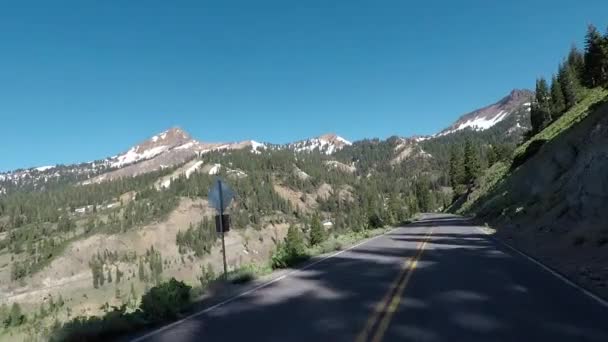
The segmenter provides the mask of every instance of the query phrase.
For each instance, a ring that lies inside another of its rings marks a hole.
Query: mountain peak
[[[291,143],[286,145],[287,147],[296,151],[297,152],[318,150],[322,153],[327,154],[331,154],[341,149],[345,146],[353,144],[351,142],[341,137],[334,133],[327,133],[314,138],[311,138]]]
[[[518,113],[522,107],[528,106],[534,94],[532,91],[524,89],[513,89],[509,94],[497,102],[482,108],[466,114],[462,116],[453,124],[435,136],[441,136],[456,132],[467,128],[479,131],[486,130],[515,113]]]
[[[530,90],[526,89],[513,89],[508,95],[499,101],[499,103],[505,103],[514,102],[516,103],[527,102],[534,96],[534,92]]]
[[[173,127],[156,135],[149,139],[154,143],[161,141],[165,141],[170,143],[177,140],[183,141],[186,140],[191,140],[191,136],[186,132],[182,129],[178,127]]]
[[[341,147],[345,145],[349,145],[353,144],[349,141],[338,135],[334,133],[327,133],[315,138],[324,141],[326,141],[333,144],[338,145]]]

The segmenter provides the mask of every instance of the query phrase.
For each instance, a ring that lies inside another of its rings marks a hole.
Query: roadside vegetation
[[[250,282],[277,269],[297,266],[312,257],[341,249],[367,238],[385,233],[390,228],[366,226],[359,230],[341,234],[328,234],[317,217],[313,217],[310,228],[308,226],[309,237],[296,225],[291,225],[285,239],[277,245],[271,259],[265,264],[249,264],[230,271],[224,280],[222,274],[216,273],[210,265],[201,267],[200,276],[200,285],[194,288],[173,278],[153,287],[141,297],[138,308],[129,308],[128,304],[109,308],[104,316],[77,317],[63,324],[55,323],[50,333],[50,341],[104,341],[172,321],[184,316],[197,308],[197,301],[213,286],[239,285]],[[323,232],[318,231],[319,227]]]

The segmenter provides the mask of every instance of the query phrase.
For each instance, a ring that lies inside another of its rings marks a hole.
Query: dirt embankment
[[[585,119],[542,146],[535,155],[511,173],[488,194],[477,201],[470,211],[496,226],[499,237],[539,259],[605,298],[608,298],[608,104],[604,103]]]

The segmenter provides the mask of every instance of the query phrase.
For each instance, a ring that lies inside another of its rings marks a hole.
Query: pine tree
[[[146,280],[145,270],[143,262],[144,261],[140,258],[139,260],[138,275],[140,281],[145,282]]]
[[[99,282],[99,286],[103,286],[105,281],[105,279],[103,271],[103,265],[102,263],[99,267],[98,276]]]
[[[464,158],[465,178],[465,183],[470,186],[476,179],[480,175],[481,168],[478,151],[474,146],[471,140],[467,138],[465,144]]]
[[[567,64],[560,69],[558,80],[559,78],[565,103],[565,110],[572,108],[579,100],[581,90],[581,86],[575,70],[573,66],[569,64]]]
[[[559,78],[553,75],[551,86],[551,118],[553,121],[560,117],[564,112],[566,108],[566,105],[563,92],[562,91],[562,85]]]
[[[539,132],[543,129],[549,124],[551,120],[550,110],[550,96],[546,81],[542,78],[536,80],[536,90],[535,99],[531,107],[531,115],[532,133],[535,134]]]
[[[583,82],[582,81],[585,69],[584,55],[577,48],[575,45],[572,45],[566,61],[566,64],[571,66],[579,83]]]
[[[606,59],[607,58],[605,49],[603,47],[605,44],[605,38],[600,34],[595,26],[589,25],[585,40],[585,46],[584,63],[585,67],[584,72],[584,81],[586,86],[592,88],[602,85],[608,78],[606,74],[607,70],[605,69]]]
[[[460,150],[457,146],[453,145],[450,152],[450,167],[449,174],[451,187],[455,189],[458,185],[463,184],[464,180],[464,168],[463,157]]]
[[[25,320],[25,317],[22,313],[21,306],[17,303],[15,301],[12,305],[9,315],[10,325],[13,326],[18,326],[22,324]]]
[[[309,242],[311,246],[314,246],[324,241],[325,239],[325,231],[321,222],[320,218],[318,214],[314,214],[311,220],[310,227],[310,231]]]
[[[301,230],[293,224],[289,226],[287,234],[285,240],[285,247],[289,255],[295,256],[304,254],[305,250],[304,239]]]
[[[428,180],[423,178],[417,181],[416,184],[415,189],[418,209],[422,212],[430,212],[432,208],[429,186]]]

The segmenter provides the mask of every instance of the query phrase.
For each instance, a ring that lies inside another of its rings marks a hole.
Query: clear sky
[[[581,45],[588,23],[593,23],[604,32],[608,23],[608,1],[604,0],[495,0],[360,1],[356,0],[130,1],[24,1],[2,2],[0,9],[0,170],[93,160],[118,153],[156,133],[177,125],[202,141],[231,141],[249,139],[281,143],[333,131],[351,140],[395,135],[432,134],[447,126],[461,114],[500,99],[514,88],[532,88],[537,75],[550,76],[573,42]]]

